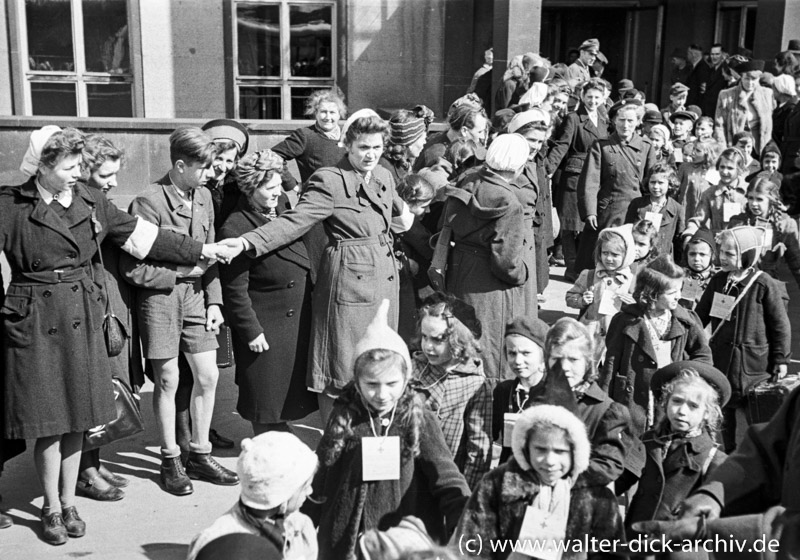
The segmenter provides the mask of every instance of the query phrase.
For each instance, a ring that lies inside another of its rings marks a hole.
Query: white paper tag
[[[671,341],[659,341],[654,343],[654,347],[656,356],[657,367],[660,369],[668,365],[672,362],[671,355]]]
[[[609,289],[603,291],[598,307],[598,315],[613,316],[618,312],[621,306],[621,302],[614,291]]]
[[[557,544],[563,542],[565,538],[566,520],[563,515],[547,512],[528,505],[519,534],[519,541],[526,556],[543,560],[560,560],[562,553]]]
[[[683,151],[680,149],[674,149],[673,154],[674,160],[676,164],[682,163],[684,162],[684,158]]]
[[[735,300],[735,296],[725,295],[715,291],[713,299],[711,311],[709,316],[725,320],[729,319],[731,313],[733,309]]]
[[[646,212],[644,219],[650,221],[654,226],[656,230],[659,230],[661,226],[662,216],[661,212]]]
[[[512,436],[514,427],[517,420],[520,414],[514,413],[505,413],[504,416],[503,439],[503,447],[512,447]]]
[[[741,213],[742,211],[742,207],[741,203],[733,202],[723,202],[723,222],[728,223],[732,217]]]
[[[689,278],[684,278],[681,296],[681,298],[692,301],[697,301],[698,296],[702,295],[703,291],[702,284],[700,280]]]
[[[773,232],[771,228],[764,229],[763,244],[763,251],[771,251],[773,246]]]
[[[362,465],[363,481],[398,480],[400,476],[400,436],[388,436],[386,437],[362,437]]]

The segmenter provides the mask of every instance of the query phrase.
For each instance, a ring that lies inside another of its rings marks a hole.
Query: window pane
[[[87,84],[88,104],[89,117],[132,117],[132,103],[131,84],[125,83],[120,84]]]
[[[719,10],[720,26],[720,43],[732,54],[736,54],[736,48],[741,45],[739,36],[741,19],[741,8],[735,7],[733,8],[723,8]]]
[[[27,26],[29,64],[30,70],[49,71],[75,71],[73,50],[71,2],[63,0],[26,0],[25,10]],[[44,114],[63,114],[61,113],[40,113]]]
[[[305,105],[308,98],[313,92],[324,88],[324,86],[318,87],[291,87],[291,119],[313,119],[313,116],[305,116]]]
[[[290,45],[292,76],[332,77],[331,45],[332,27],[332,6],[310,5],[290,5]]]
[[[117,74],[129,73],[128,29],[126,0],[82,0],[83,4],[84,36],[84,43],[86,62],[86,70],[90,72],[107,72]]]
[[[238,42],[238,68],[240,76],[280,76],[281,54],[280,56],[279,5],[258,5],[238,4],[236,10]]]
[[[757,8],[747,8],[746,13],[744,45],[747,49],[753,50],[755,33],[757,12]]]
[[[281,119],[281,91],[279,87],[239,87],[239,118],[246,119]]]
[[[31,82],[32,115],[77,116],[76,94],[75,91],[76,84],[65,82]]]

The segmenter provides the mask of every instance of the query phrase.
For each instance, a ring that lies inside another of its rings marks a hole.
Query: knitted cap
[[[425,122],[423,118],[413,118],[404,123],[389,121],[390,129],[390,143],[402,146],[408,146],[412,144],[418,139],[425,134]]]
[[[249,133],[244,125],[234,120],[228,119],[215,119],[204,124],[201,128],[214,140],[226,139],[235,142],[239,148],[239,155],[246,153],[249,143]]]
[[[687,245],[693,244],[694,243],[703,242],[709,245],[711,249],[711,253],[712,257],[715,253],[716,247],[714,236],[712,232],[706,228],[698,229],[690,239]]]
[[[610,234],[615,234],[622,238],[625,245],[625,253],[621,267],[622,268],[630,266],[634,262],[636,257],[635,244],[632,232],[633,224],[625,224],[620,226],[607,228],[603,229],[599,234],[597,243],[600,243],[608,238]]]
[[[493,170],[502,172],[507,171],[515,172],[519,170],[524,166],[528,159],[530,151],[527,141],[520,134],[501,134],[492,143],[488,149],[486,156],[486,165]]]
[[[29,146],[24,156],[19,170],[28,176],[35,176],[37,173],[42,151],[47,142],[53,134],[62,130],[61,128],[55,125],[47,125],[31,133],[29,141]]]
[[[529,110],[516,114],[507,125],[507,129],[509,133],[514,133],[528,124],[535,122],[541,122],[549,127],[550,121],[550,114],[539,108],[534,108]]]
[[[761,255],[762,251],[765,229],[761,227],[747,226],[739,226],[721,231],[716,238],[716,243],[721,244],[723,239],[727,236],[733,237],[739,257],[738,261],[741,268],[745,269],[754,266],[758,261]]]
[[[399,354],[405,361],[407,368],[407,373],[409,376],[413,368],[407,345],[399,335],[388,325],[388,317],[390,302],[388,299],[383,299],[371,323],[367,326],[366,331],[360,340],[356,343],[353,355],[354,365],[356,359],[364,353],[370,350],[377,349],[391,350]]]
[[[272,509],[286,502],[312,477],[317,467],[317,456],[312,450],[293,434],[282,432],[268,432],[252,438],[245,438],[241,443],[242,450],[237,463],[237,470],[241,483],[241,500],[245,505],[262,510]]]
[[[665,125],[661,124],[655,124],[651,129],[651,131],[657,131],[661,133],[665,140],[665,141],[669,141],[671,137],[670,131]]]
[[[770,154],[774,154],[781,158],[782,158],[781,150],[774,140],[770,140],[764,147],[761,154],[762,161],[765,155]]]
[[[540,319],[526,316],[518,316],[506,324],[504,337],[511,335],[518,335],[530,339],[544,350],[545,346],[545,341],[549,327],[545,322]]]

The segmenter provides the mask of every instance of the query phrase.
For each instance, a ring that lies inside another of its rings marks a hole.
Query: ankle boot
[[[62,509],[62,516],[63,522],[69,537],[74,538],[79,538],[84,536],[86,531],[86,524],[80,517],[75,507],[76,506],[70,506]]]
[[[172,494],[179,496],[188,495],[193,492],[193,486],[183,467],[180,457],[163,457],[160,469],[160,479],[164,490]]]
[[[236,485],[240,482],[237,474],[225,468],[221,465],[208,453],[201,453],[190,451],[186,466],[186,474],[192,479],[204,480],[214,484],[230,486]]]

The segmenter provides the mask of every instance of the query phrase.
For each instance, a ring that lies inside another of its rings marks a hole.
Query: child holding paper
[[[745,413],[747,392],[750,388],[774,374],[778,379],[786,375],[791,353],[791,327],[786,307],[788,296],[783,284],[758,270],[764,239],[764,229],[750,226],[742,226],[722,231],[716,239],[719,249],[720,272],[713,277],[696,308],[696,312],[704,325],[711,324],[712,332],[710,343],[714,365],[726,375],[732,387],[732,398],[723,411],[723,439],[726,453],[732,451],[742,439],[748,425]]]
[[[683,206],[674,199],[679,184],[675,168],[667,163],[657,163],[651,173],[648,184],[649,194],[635,199],[631,202],[626,215],[626,223],[636,223],[641,220],[651,221],[658,232],[657,239],[658,255],[673,255],[673,243],[679,233],[683,231],[685,227]]]
[[[457,521],[469,493],[469,488],[453,461],[435,414],[426,408],[420,396],[409,386],[412,364],[406,344],[399,335],[388,326],[389,301],[384,299],[375,318],[354,350],[354,377],[337,399],[317,451],[321,466],[314,479],[312,504],[306,502],[304,510],[318,526],[319,560],[337,560],[355,558],[357,539],[362,532],[375,528],[384,530],[399,523],[404,515],[419,516],[435,541],[444,542]]]
[[[635,304],[623,306],[621,311],[611,321],[606,338],[607,353],[600,384],[614,400],[627,406],[631,412],[633,433],[638,436],[655,424],[655,404],[650,387],[652,376],[656,371],[672,362],[689,359],[711,364],[711,352],[702,328],[693,315],[678,305],[684,276],[682,268],[677,266],[669,256],[661,256],[639,272],[634,293]]]

